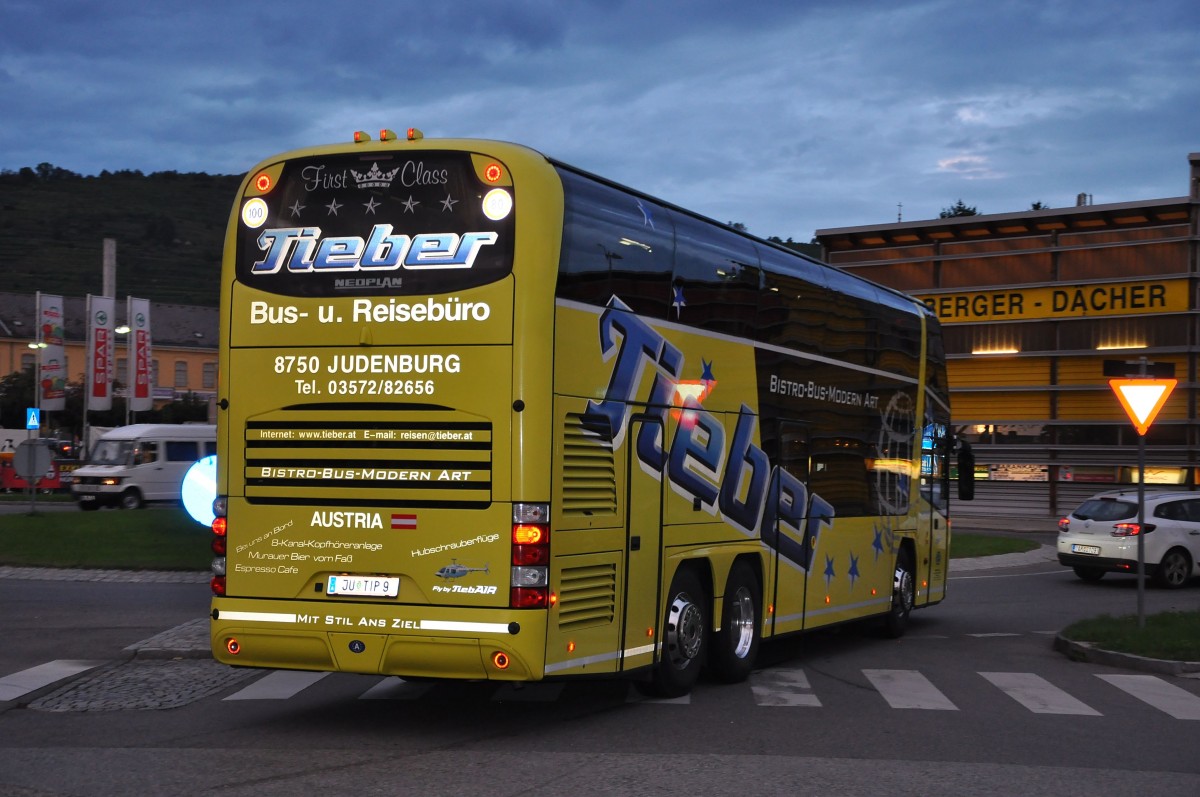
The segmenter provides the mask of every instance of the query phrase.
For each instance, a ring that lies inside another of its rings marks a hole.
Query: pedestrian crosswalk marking
[[[0,678],[0,701],[14,700],[44,687],[107,663],[102,660],[55,660]]]
[[[811,692],[811,687],[805,672],[800,669],[787,669],[782,668],[755,672],[750,679],[751,690],[756,704],[762,706],[805,706],[820,707],[821,703],[818,697]]]
[[[983,672],[979,674],[1030,711],[1040,714],[1051,714],[1093,716],[1100,716],[1100,712],[1093,709],[1039,676],[1031,673],[1010,673]]]
[[[280,700],[289,698],[331,674],[327,672],[280,671],[274,671],[250,684],[237,692],[222,699],[226,701],[237,700]]]
[[[956,706],[926,678],[915,670],[898,670],[864,669],[863,674],[880,693],[893,709],[958,710]]]
[[[1200,720],[1200,698],[1181,688],[1152,675],[1096,674],[1099,678],[1177,719],[1192,720]]]
[[[1032,713],[1054,715],[1101,716],[1103,714],[1037,674],[1018,672],[978,672],[983,679]],[[1121,692],[1174,719],[1200,721],[1200,696],[1157,675],[1093,673],[1096,677]],[[955,711],[959,708],[918,670],[882,669],[862,669],[861,673],[891,708]],[[814,690],[805,669],[795,667],[775,667],[754,671],[745,687],[756,705],[766,707],[823,707],[822,700]],[[63,660],[56,660],[0,677],[0,701],[12,701],[111,662],[103,660]],[[223,699],[227,701],[291,699],[334,673],[272,670]],[[485,699],[500,703],[550,703],[561,699],[573,686],[563,682],[545,682],[525,684],[493,684]],[[433,690],[453,687],[446,684],[407,681],[398,677],[381,677],[357,695],[360,700],[418,700],[429,696]],[[687,705],[693,702],[694,694],[672,699],[648,699],[630,685],[626,701],[653,705]],[[340,691],[353,682],[341,679]],[[701,702],[706,693],[699,691]]]
[[[424,696],[431,689],[431,684],[425,683],[413,683],[394,676],[383,679],[359,696],[359,699],[370,700],[414,700]]]
[[[521,702],[530,703],[553,702],[560,697],[565,685],[561,683],[506,684],[498,688],[491,698],[491,702]]]

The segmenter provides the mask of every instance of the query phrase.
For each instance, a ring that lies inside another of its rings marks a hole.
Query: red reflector
[[[213,576],[210,580],[210,586],[211,590],[215,596],[222,597],[226,594],[226,576]]]
[[[226,650],[232,655],[237,655],[240,651],[240,643],[234,638],[230,638],[226,640]]]
[[[508,656],[504,652],[498,651],[493,653],[492,660],[493,665],[499,670],[503,670],[508,668],[510,661]]]
[[[225,536],[227,529],[227,519],[223,517],[218,517],[213,520],[211,527],[213,533],[218,536]]]
[[[227,538],[223,536],[218,536],[213,538],[211,545],[212,552],[220,557],[226,555],[227,547]]]
[[[549,564],[549,547],[540,545],[514,545],[512,548],[512,564],[520,566],[545,565]]]
[[[515,587],[510,590],[510,607],[523,609],[532,608],[546,608],[549,603],[549,591],[545,588]]]

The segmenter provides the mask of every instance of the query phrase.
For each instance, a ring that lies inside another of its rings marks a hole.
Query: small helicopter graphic
[[[458,563],[456,559],[452,559],[452,563],[441,568],[436,571],[435,575],[444,579],[448,580],[460,578],[471,572],[480,572],[489,573],[488,566],[478,567],[468,567]]]

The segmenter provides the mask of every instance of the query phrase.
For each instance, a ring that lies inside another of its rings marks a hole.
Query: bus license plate
[[[1072,552],[1075,553],[1091,555],[1100,555],[1100,547],[1090,545],[1072,544]]]
[[[356,576],[336,575],[329,576],[326,591],[328,595],[342,595],[380,597],[397,597],[400,579],[395,577]]]

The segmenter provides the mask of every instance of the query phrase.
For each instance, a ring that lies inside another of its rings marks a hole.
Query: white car
[[[1089,581],[1099,580],[1106,572],[1137,573],[1138,551],[1138,495],[1136,489],[1101,493],[1087,500],[1070,514],[1059,521],[1057,552],[1061,564],[1072,568],[1079,578]],[[1198,575],[1197,564],[1200,560],[1200,492],[1174,492],[1146,491],[1145,496],[1144,525],[1144,553],[1145,573],[1161,586],[1174,589],[1184,586],[1193,576]]]

